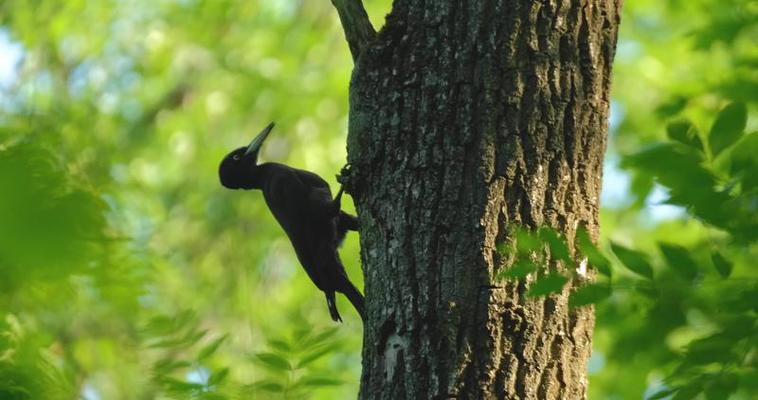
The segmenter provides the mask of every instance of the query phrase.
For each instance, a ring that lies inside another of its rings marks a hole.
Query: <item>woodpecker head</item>
[[[219,177],[222,185],[227,188],[232,189],[251,189],[257,187],[257,180],[255,172],[259,151],[263,143],[273,128],[275,124],[272,122],[255,137],[247,147],[241,147],[234,150],[224,157],[219,167]]]

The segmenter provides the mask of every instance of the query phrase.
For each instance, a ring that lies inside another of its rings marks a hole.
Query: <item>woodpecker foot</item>
[[[338,214],[341,209],[341,198],[343,194],[345,188],[341,185],[339,190],[333,201],[334,209]]]

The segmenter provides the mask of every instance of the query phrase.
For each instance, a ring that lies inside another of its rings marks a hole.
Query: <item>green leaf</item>
[[[623,265],[633,272],[649,279],[653,279],[653,270],[648,261],[647,260],[647,256],[643,253],[633,250],[612,242],[611,245],[612,252],[619,258]]]
[[[756,154],[758,154],[758,132],[752,132],[742,137],[731,151],[730,157],[732,161],[733,172],[737,169],[739,169],[747,165],[753,165],[758,163],[758,159],[756,159]]]
[[[539,237],[541,240],[549,245],[551,256],[554,260],[571,261],[570,251],[564,238],[558,232],[551,228],[547,227],[541,227],[538,232]]]
[[[625,158],[622,166],[632,167],[646,171],[654,175],[658,182],[671,189],[688,189],[700,185],[710,188],[717,182],[713,173],[702,166],[702,155],[688,147],[675,143],[658,143],[647,147],[641,151]]]
[[[649,400],[659,400],[667,397],[671,395],[675,392],[676,392],[676,389],[666,389],[659,391],[654,394],[648,398],[646,399]]]
[[[710,147],[714,157],[720,153],[721,151],[735,143],[743,133],[746,125],[747,117],[747,109],[744,103],[731,103],[721,110],[711,128],[709,136]]]
[[[625,158],[623,165],[641,170],[653,176],[662,185],[669,189],[670,197],[666,203],[685,206],[695,215],[712,224],[721,227],[729,221],[726,204],[730,199],[729,195],[715,190],[717,179],[713,172],[702,165],[703,161],[701,153],[678,143],[656,144],[634,155]]]
[[[579,250],[583,256],[587,257],[590,266],[594,267],[602,274],[609,277],[612,276],[611,263],[593,243],[588,232],[584,226],[581,226],[577,232],[576,239]]]
[[[697,277],[698,271],[697,264],[691,257],[688,250],[682,246],[660,243],[659,242],[659,247],[666,260],[671,268],[686,279],[692,281]]]
[[[269,379],[265,379],[256,382],[252,384],[244,386],[244,390],[247,392],[252,391],[256,391],[260,390],[272,393],[280,393],[284,392],[285,387],[280,383]]]
[[[499,243],[496,247],[496,249],[498,253],[504,256],[507,256],[511,254],[513,250],[513,248],[512,244],[506,241],[507,242]]]
[[[290,352],[292,349],[290,345],[290,344],[283,340],[277,339],[271,339],[267,341],[269,345],[270,346],[277,350],[281,352]]]
[[[531,285],[527,295],[531,297],[542,296],[561,291],[564,285],[568,282],[569,278],[559,273],[552,273],[541,277]]]
[[[570,307],[578,307],[591,304],[595,304],[609,297],[612,293],[611,287],[606,284],[601,284],[593,283],[581,287],[570,295],[569,303]]]
[[[724,278],[728,278],[730,275],[733,267],[731,262],[724,257],[718,252],[714,252],[711,257],[712,257],[712,261],[716,269],[720,275]]]
[[[303,356],[297,364],[296,368],[298,369],[306,366],[311,363],[335,350],[336,346],[331,346],[327,345],[327,346],[311,352]]]
[[[305,349],[312,348],[323,344],[330,340],[339,331],[335,328],[330,328],[314,336],[308,338],[300,343],[300,346]]]
[[[199,360],[203,360],[215,353],[221,344],[228,338],[228,334],[226,334],[219,338],[218,338],[203,348],[199,353],[197,359]]]
[[[192,365],[191,363],[187,361],[168,359],[163,359],[158,361],[153,364],[153,370],[156,375],[166,375],[178,369],[186,368]]]
[[[253,361],[257,361],[261,365],[272,370],[286,371],[291,370],[291,365],[287,359],[275,353],[258,353],[253,356]]]
[[[155,316],[150,319],[144,327],[143,330],[148,334],[152,336],[160,336],[167,335],[173,333],[176,328],[174,320],[166,316]]]
[[[516,232],[516,246],[519,253],[523,255],[527,255],[541,248],[542,242],[539,237],[525,228],[519,228]]]
[[[738,389],[738,379],[735,375],[727,373],[719,375],[711,384],[706,387],[705,391],[706,399],[709,400],[720,400],[727,399]]]
[[[225,400],[229,399],[229,397],[220,393],[212,392],[204,392],[206,393],[201,393],[199,397],[198,396],[198,400]]]
[[[675,96],[670,99],[664,103],[656,107],[655,111],[659,118],[665,119],[675,115],[679,113],[686,107],[688,100],[686,97],[680,96]]]
[[[630,187],[631,192],[634,194],[634,203],[635,207],[642,207],[653,188],[655,183],[653,177],[648,171],[634,171]],[[628,165],[628,163],[624,165]]]
[[[208,386],[215,385],[219,384],[220,383],[227,377],[229,372],[229,368],[223,368],[223,369],[216,371],[213,372],[208,379]]]
[[[344,382],[341,380],[333,378],[320,376],[306,376],[297,382],[298,386],[299,385],[314,387],[319,387],[338,386],[343,384]]]
[[[185,347],[186,343],[181,339],[167,339],[165,340],[161,340],[154,342],[148,343],[147,346],[149,348],[164,348],[181,347]]]
[[[700,386],[696,384],[692,384],[687,386],[680,388],[673,397],[672,400],[689,400],[694,398],[703,390]]]
[[[685,357],[685,365],[691,366],[715,363],[723,363],[731,360],[735,360],[735,356],[732,350],[734,346],[734,340],[728,336],[728,333],[721,332],[701,339],[692,341],[687,347],[687,351]]]
[[[498,275],[499,278],[522,278],[535,271],[536,267],[535,263],[534,263],[529,260],[521,260],[518,261],[508,268],[501,271]]]
[[[199,393],[204,389],[204,385],[198,383],[194,383],[186,382],[170,377],[166,377],[161,380],[162,385],[166,388],[167,391],[188,395],[194,393]]]
[[[758,157],[755,156],[758,154],[758,132],[753,132],[744,136],[732,149],[729,153],[729,168],[731,173],[736,177],[740,178],[743,192],[752,190],[758,186]]]
[[[199,341],[204,337],[208,330],[194,331],[190,330],[183,336],[179,338],[173,338],[165,339],[150,343],[146,346],[149,348],[185,348],[193,345]]]
[[[723,330],[720,334],[731,339],[734,340],[740,340],[749,337],[754,332],[755,318],[749,314],[737,313],[739,314],[725,315],[721,322]],[[752,286],[749,291],[747,290],[743,293],[754,295],[758,292],[758,288]],[[754,309],[758,309],[758,302],[753,302]],[[755,300],[756,296],[752,298]]]
[[[684,119],[668,123],[666,127],[668,137],[673,140],[677,141],[681,143],[702,151],[704,147],[697,130],[689,120]]]

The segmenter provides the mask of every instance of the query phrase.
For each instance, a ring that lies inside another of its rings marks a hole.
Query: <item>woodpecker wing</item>
[[[326,293],[329,309],[333,320],[337,321],[341,320],[334,301],[334,291],[345,294],[364,320],[365,318],[363,297],[350,281],[336,250],[345,234],[346,227],[340,227],[341,215],[338,204],[334,202],[328,183],[312,172],[287,167],[286,169],[280,169],[281,175],[274,180],[279,181],[271,187],[281,201],[278,207],[269,203],[270,208],[288,235],[303,268],[317,287]]]
[[[308,208],[313,214],[312,215],[327,218],[335,218],[338,214],[338,210],[335,209],[331,191],[328,183],[316,174],[305,170],[293,169],[294,173],[304,186],[307,192]]]

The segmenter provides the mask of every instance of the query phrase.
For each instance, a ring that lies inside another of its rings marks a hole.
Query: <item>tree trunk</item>
[[[356,62],[351,83],[347,170],[343,181],[355,200],[361,226],[360,233],[368,317],[365,326],[360,399],[579,399],[587,397],[586,363],[590,355],[594,315],[592,308],[568,309],[568,294],[580,281],[574,278],[559,294],[531,299],[525,295],[531,281],[500,281],[494,276],[513,261],[497,253],[496,246],[508,240],[511,226],[551,226],[571,239],[581,223],[596,237],[603,156],[606,142],[611,68],[619,22],[620,0],[504,0],[448,1],[395,0],[384,27],[378,34],[364,24],[357,39],[346,26],[356,22],[339,3],[361,4],[356,0],[335,0]]]

